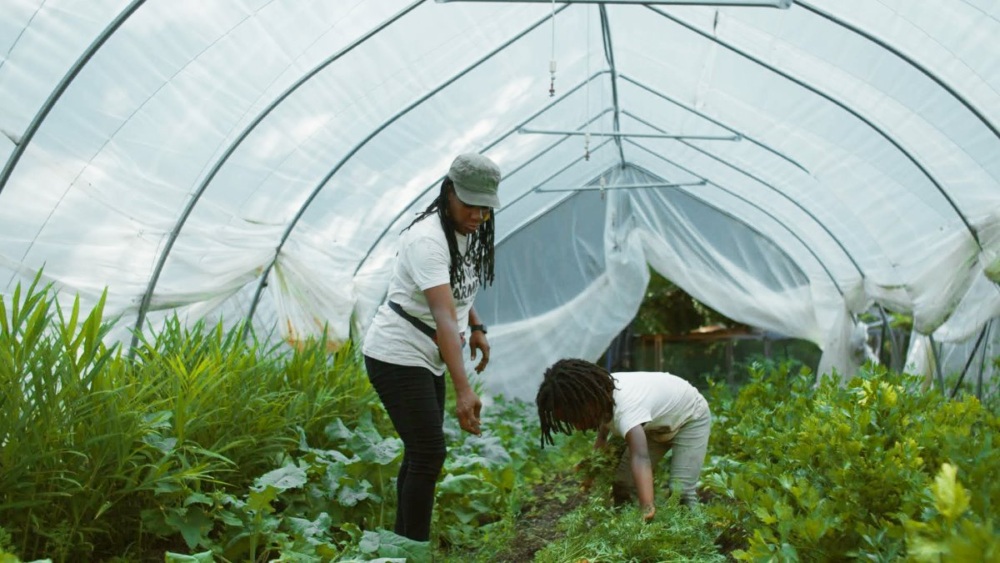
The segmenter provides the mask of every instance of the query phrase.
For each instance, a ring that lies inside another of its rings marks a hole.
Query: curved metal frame
[[[3,169],[0,173],[0,194],[1,194],[21,157],[36,133],[55,105],[76,77],[102,46],[139,7],[143,4],[146,0],[133,0],[102,32],[79,57],[50,94],[30,123],[9,157]]]
[[[685,145],[740,173],[770,189],[794,205],[809,217],[827,233],[830,237],[840,248],[862,278],[866,277],[861,267],[837,236],[821,221],[810,211],[803,206],[798,200],[792,198],[776,187],[742,168],[734,165],[726,160],[690,143],[680,141]],[[626,115],[656,130],[662,130],[653,124],[627,111]]]
[[[606,61],[611,71],[612,104],[614,108],[613,123],[613,132],[620,132],[620,114],[621,112],[618,93],[618,78],[610,30],[610,25],[605,4],[601,3],[599,7],[603,41]],[[620,163],[623,167],[626,162],[623,149],[622,141],[620,137],[616,137],[615,142],[618,148]]]
[[[670,164],[686,172],[704,180],[708,183],[751,206],[759,210],[791,234],[816,260],[828,276],[842,297],[845,295],[832,273],[827,267],[825,262],[819,258],[815,252],[797,233],[775,217],[772,213],[746,198],[714,181],[683,166],[643,146],[636,141],[628,140],[629,143]],[[707,205],[743,224],[779,248],[781,247],[769,237],[760,232],[746,222],[704,200],[689,190],[681,189],[686,193]],[[791,262],[797,265],[799,264],[783,250],[782,251]]]
[[[880,127],[864,116],[834,97],[807,83],[718,38],[674,16],[652,6],[646,6],[650,10],[707,39],[796,84],[814,93],[839,107],[867,125],[903,154],[913,165],[917,167],[934,186],[948,203],[967,229],[981,252],[982,246],[977,232],[946,191],[937,180],[917,159],[896,140]]]
[[[540,110],[536,112],[484,147],[481,152],[487,151],[515,133],[527,123],[541,115],[586,85],[592,80],[609,71],[598,71],[585,80],[569,89],[558,98],[547,104]],[[407,210],[411,209],[414,203],[423,197],[431,190],[439,184],[441,179],[439,178],[427,186],[412,202],[397,213],[371,245],[366,253],[358,262],[352,275],[356,275],[378,245],[387,234],[391,228],[402,216]],[[548,152],[567,139],[564,138],[538,153],[525,163],[504,175],[505,180],[532,161]],[[511,202],[494,212],[498,215],[513,202]],[[607,111],[598,113],[598,117],[603,116]]]
[[[863,37],[889,51],[912,66],[947,91],[973,114],[1000,140],[1000,130],[983,115],[981,111],[936,74],[932,72],[912,58],[894,47],[882,39],[825,11],[815,7],[802,0],[796,0],[796,4],[818,15]]]
[[[620,78],[684,110],[694,114],[720,127],[739,135],[743,139],[769,152],[791,164],[808,175],[812,175],[810,171],[794,159],[782,152],[742,132],[738,132],[731,127],[711,117],[706,114],[687,105],[659,91],[654,89],[627,75],[619,75]]]
[[[173,228],[158,258],[140,303],[129,351],[129,357],[133,357],[138,343],[139,334],[145,321],[155,288],[165,266],[166,261],[188,218],[211,182],[222,167],[250,134],[273,110],[303,85],[328,66],[370,39],[375,35],[400,19],[426,0],[417,0],[367,32],[325,60],[303,75],[274,100],[250,122],[218,159],[191,196]]]
[[[209,184],[228,159],[256,126],[291,93],[321,70],[425,1],[418,0],[305,75],[264,110],[226,150],[203,180],[180,216],[159,258],[141,303],[136,328],[141,329],[158,280],[174,244],[192,211]],[[103,31],[81,55],[54,89],[36,114],[19,140],[0,174],[0,194],[4,189],[21,157],[48,115],[76,77],[104,44],[146,0],[133,0]],[[698,34],[807,89],[833,103],[865,123],[899,150],[932,182],[966,226],[978,247],[982,249],[977,232],[941,185],[922,164],[885,131],[843,103],[816,88],[685,22],[652,6],[647,6],[653,11]],[[247,328],[251,323],[261,292],[282,248],[306,209],[326,183],[363,146],[400,117],[507,46],[550,18],[546,17],[453,78],[421,98],[378,128],[356,147],[320,182],[292,220],[277,247],[274,258],[262,274],[247,320]],[[979,119],[999,139],[1000,131],[970,102],[935,74],[881,39],[807,3],[798,1],[801,6],[813,13],[862,36],[899,57],[943,88]],[[618,101],[617,80],[619,76],[615,67],[606,7],[601,3],[600,10],[606,57],[610,66],[610,71],[614,103],[614,123],[617,132],[621,112]],[[816,220],[838,244],[863,277],[863,272],[843,245],[823,224]],[[366,258],[359,262],[357,272],[385,234],[386,230],[370,248]],[[620,136],[616,136],[621,164],[625,162]],[[754,179],[761,181],[737,167],[722,161]],[[650,150],[633,141],[629,141],[640,149]],[[814,216],[803,208],[802,210],[815,220]],[[761,182],[781,194],[780,190]],[[641,119],[625,111],[632,118]],[[567,3],[558,10],[568,8]],[[134,334],[132,348],[136,345]],[[808,173],[803,167],[791,162]],[[713,182],[720,189],[726,189]]]
[[[349,151],[320,181],[300,207],[283,234],[275,250],[274,256],[262,273],[244,324],[244,336],[248,334],[257,307],[268,278],[287,240],[303,215],[322,189],[330,180],[358,151],[390,125],[448,86],[455,82],[543,24],[568,7],[563,6],[520,31],[511,38],[420,97],[392,116],[372,131]]]
[[[506,235],[496,240],[494,245],[498,246],[508,238],[514,234],[538,221],[549,210],[559,206],[575,196],[575,194],[569,194],[559,197],[555,197],[554,204],[550,205],[543,210],[527,218],[509,231]],[[578,164],[586,158],[582,155],[574,159],[558,170],[549,175],[546,179],[537,184],[517,198],[515,202],[537,192],[538,188],[570,168]],[[613,139],[609,138],[594,147],[591,152],[595,152],[606,145],[611,143]],[[560,143],[569,138],[558,141]]]

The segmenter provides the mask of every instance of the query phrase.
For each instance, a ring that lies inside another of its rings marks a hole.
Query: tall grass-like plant
[[[0,520],[14,538],[13,547],[25,555],[47,554],[58,560],[68,560],[93,550],[95,545],[110,536],[128,511],[129,497],[150,484],[146,479],[150,464],[160,455],[145,439],[156,434],[156,421],[147,416],[147,405],[155,402],[155,391],[135,380],[122,361],[117,348],[107,348],[102,340],[109,328],[102,323],[104,296],[90,313],[82,317],[78,298],[67,315],[53,301],[50,288],[38,288],[38,277],[25,291],[20,285],[15,289],[10,308],[0,299],[0,437]]]
[[[103,320],[104,297],[89,313],[81,312],[78,298],[68,313],[57,304],[50,287],[39,287],[38,278],[25,289],[19,285],[9,299],[0,297],[0,527],[10,535],[10,550],[23,559],[49,557],[56,561],[83,561],[146,551],[162,536],[174,536],[189,523],[175,519],[185,514],[183,505],[196,493],[243,493],[259,476],[278,466],[286,453],[297,448],[303,435],[312,444],[331,443],[324,428],[336,419],[354,420],[376,400],[350,345],[331,355],[320,341],[289,351],[242,339],[240,326],[230,330],[198,324],[185,328],[175,317],[158,334],[144,336],[134,362],[123,356],[119,347],[103,343],[111,325]]]

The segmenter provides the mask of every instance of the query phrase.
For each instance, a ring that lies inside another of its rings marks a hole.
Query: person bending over
[[[686,380],[666,372],[609,372],[594,363],[577,359],[561,359],[546,370],[536,397],[542,444],[554,444],[553,432],[571,434],[573,430],[598,430],[594,448],[602,451],[606,446],[609,432],[624,438],[627,445],[616,471],[613,488],[617,502],[635,493],[646,522],[655,517],[653,477],[657,464],[667,451],[672,449],[670,472],[670,490],[680,492],[682,505],[697,505],[696,485],[705,459],[711,426],[711,413],[705,398]]]
[[[482,352],[476,371],[481,372],[489,362],[490,350],[485,328],[472,305],[480,286],[492,283],[494,275],[494,209],[500,206],[497,194],[501,171],[492,160],[473,152],[456,156],[435,200],[402,232],[385,302],[379,307],[365,336],[363,350],[368,375],[405,447],[396,485],[398,502],[394,532],[417,541],[429,540],[436,483],[446,456],[443,422],[446,387],[443,374],[447,368],[456,396],[456,415],[462,430],[479,435],[481,402],[470,384],[462,356],[467,334],[472,359]]]

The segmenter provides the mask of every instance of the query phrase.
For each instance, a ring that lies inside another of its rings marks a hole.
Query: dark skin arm
[[[435,320],[438,346],[451,378],[456,395],[456,415],[462,429],[467,432],[480,435],[480,414],[482,402],[472,388],[466,372],[462,355],[460,335],[457,319],[457,314],[450,287],[447,283],[424,290],[430,310]]]
[[[477,350],[482,352],[481,360],[475,368],[476,373],[480,373],[484,370],[488,363],[490,358],[490,347],[485,333],[478,331],[470,331],[469,342],[470,347],[471,359],[475,360],[477,356]],[[482,324],[474,308],[471,308],[469,315],[469,325],[475,325]]]
[[[643,513],[643,520],[648,522],[652,520],[655,515],[653,480],[652,467],[645,432],[642,425],[637,425],[628,431],[625,437],[629,448],[632,476],[636,485],[638,500]]]

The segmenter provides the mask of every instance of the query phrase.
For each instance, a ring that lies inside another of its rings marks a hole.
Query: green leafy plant
[[[795,375],[783,367],[769,372],[759,370],[733,400],[716,395],[712,401],[716,421],[710,449],[717,455],[702,476],[710,491],[721,499],[709,511],[731,529],[745,531],[745,548],[733,553],[740,560],[837,560],[851,558],[890,560],[905,553],[905,535],[902,523],[919,515],[924,502],[923,486],[941,464],[951,459],[970,469],[970,480],[977,494],[972,502],[979,514],[987,514],[1000,497],[1000,487],[985,468],[1000,465],[1000,451],[992,447],[992,436],[1000,427],[1000,422],[972,397],[952,402],[935,392],[924,392],[917,378],[870,366],[868,372],[842,386],[835,378],[825,378],[817,385],[808,372]]]
[[[927,492],[928,506],[923,515],[925,522],[904,519],[908,560],[929,563],[979,561],[986,563],[1000,562],[1000,536],[989,519],[984,520],[972,511],[970,493],[957,481],[958,468],[945,462]]]
[[[37,280],[0,299],[0,485],[0,520],[10,535],[10,551],[26,558],[49,556],[57,561],[93,560],[170,545],[175,534],[197,544],[217,533],[216,513],[239,497],[259,476],[271,470],[303,440],[329,448],[341,438],[326,435],[325,427],[338,418],[355,418],[377,401],[350,345],[330,355],[318,341],[289,352],[243,340],[240,326],[230,330],[198,324],[186,327],[173,317],[159,333],[142,337],[134,361],[122,356],[120,348],[103,343],[112,325],[103,321],[103,296],[89,313],[82,312],[78,298],[67,312],[57,303],[51,287],[40,287]]]

